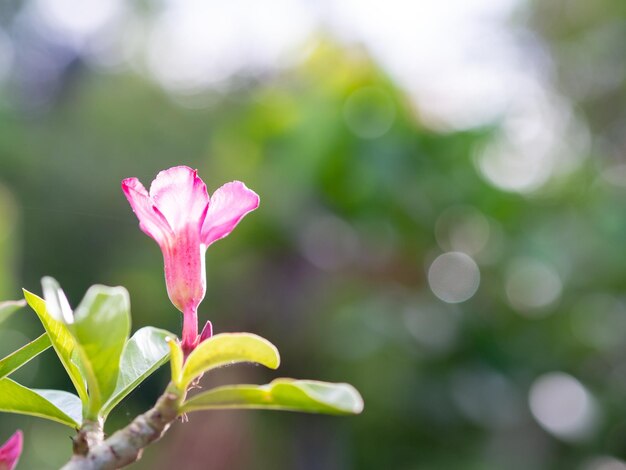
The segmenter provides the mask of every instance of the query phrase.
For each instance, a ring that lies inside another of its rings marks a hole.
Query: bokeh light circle
[[[582,470],[626,470],[626,463],[623,461],[610,456],[599,456],[588,460],[582,467]]]
[[[431,265],[428,271],[428,282],[431,289],[436,296],[444,302],[453,303],[458,303],[463,302],[471,298],[476,292],[480,283],[480,271],[476,263],[469,255],[459,252],[449,252],[441,255],[436,258]]]
[[[344,118],[349,129],[357,136],[366,139],[372,139],[381,137],[389,131],[395,120],[396,114],[395,106],[392,99],[387,91],[381,88],[368,86],[360,88],[353,92],[348,98],[344,106]]]
[[[435,225],[435,233],[438,245],[444,250],[459,251],[467,254],[471,256],[478,254],[486,247],[490,237],[490,225],[489,221],[485,215],[477,209],[471,206],[454,206],[445,210],[438,218]]]
[[[529,315],[537,315],[545,312],[547,308],[553,304],[559,299],[562,289],[562,282],[556,270],[544,262],[529,258],[515,260],[510,266],[506,275],[506,294],[509,302],[514,309],[521,313]]]
[[[553,372],[541,376],[532,384],[529,395],[529,403],[532,414],[542,427],[553,435],[569,440],[578,440],[588,436],[593,429],[596,416],[595,405],[593,398],[582,384],[575,378],[562,372]]]

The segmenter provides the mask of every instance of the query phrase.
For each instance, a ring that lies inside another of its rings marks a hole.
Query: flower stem
[[[197,346],[199,338],[198,337],[198,329],[197,310],[194,308],[186,308],[183,314],[182,342],[181,347],[184,353],[185,360],[192,350]]]

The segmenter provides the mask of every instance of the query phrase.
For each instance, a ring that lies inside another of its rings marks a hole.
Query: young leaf
[[[16,301],[6,301],[0,302],[0,323],[7,319],[10,315],[20,308],[25,307],[27,303],[23,300]]]
[[[202,410],[243,408],[252,409],[268,409],[340,415],[359,414],[363,409],[363,402],[362,398],[356,389],[347,383],[329,383],[316,381],[285,379],[276,379],[269,384],[260,386],[252,385],[239,385],[219,387],[197,395],[186,401],[181,408],[180,413]]]
[[[130,332],[130,304],[127,290],[122,287],[111,287],[96,285],[89,288],[85,296],[74,313],[73,323],[67,327],[73,335],[78,345],[79,364],[89,387],[89,405],[88,414],[89,418],[95,418],[106,400],[110,397],[116,386],[120,364],[121,355]]]
[[[66,391],[47,389],[31,389],[31,390],[47,400],[80,425],[82,422],[82,401],[75,395]]]
[[[0,380],[0,411],[31,415],[49,419],[74,428],[79,426],[80,420],[75,418],[79,417],[75,412],[76,405],[80,411],[80,400],[76,396],[74,402],[75,404],[70,412],[68,404],[71,400],[65,395],[72,395],[66,392],[56,391],[54,399],[48,392],[48,399],[41,393],[46,391],[38,392],[27,388],[6,377]],[[62,400],[65,410],[56,405],[60,405]],[[58,399],[64,395],[64,400]],[[56,404],[50,400],[55,399]],[[74,417],[70,416],[71,413]]]
[[[189,355],[183,368],[181,382],[182,388],[186,388],[194,379],[207,371],[220,366],[241,362],[256,362],[274,370],[279,366],[280,360],[279,353],[275,346],[262,337],[248,333],[222,333],[211,337],[198,345]]]
[[[76,347],[76,341],[64,323],[53,318],[47,310],[45,301],[36,295],[24,289],[24,296],[30,307],[35,311],[39,318],[50,339],[51,343],[68,374],[81,400],[84,404],[88,404],[88,398],[86,386],[80,370],[72,360],[72,353]]]
[[[136,332],[126,344],[121,359],[119,373],[115,390],[99,413],[104,419],[116,405],[159,367],[167,361],[170,352],[166,338],[174,336],[167,331],[151,327],[144,327]]]
[[[50,347],[51,343],[48,336],[46,333],[0,360],[0,379],[10,374]]]
[[[47,309],[50,315],[55,319],[62,322],[67,325],[73,323],[74,319],[73,313],[65,294],[56,280],[49,276],[44,276],[41,281],[43,292],[43,296],[46,302]]]
[[[178,341],[172,337],[167,340],[170,350],[170,355],[171,377],[173,383],[181,390],[186,388],[182,386],[182,374],[184,359],[184,354],[180,345]]]

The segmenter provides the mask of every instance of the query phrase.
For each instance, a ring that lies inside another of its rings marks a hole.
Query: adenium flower
[[[0,470],[13,470],[17,464],[17,463],[22,452],[23,442],[23,437],[22,433],[19,429],[7,440],[5,444],[0,447]]]
[[[163,253],[167,290],[170,300],[183,314],[182,347],[186,354],[192,351],[199,342],[211,336],[211,325],[209,321],[198,337],[197,309],[206,294],[205,253],[208,246],[229,234],[246,214],[258,207],[260,197],[241,182],[233,181],[222,186],[209,198],[205,184],[195,171],[186,166],[178,166],[160,172],[152,183],[149,193],[137,178],[127,178],[121,183],[124,193],[139,220],[140,228],[158,243]]]

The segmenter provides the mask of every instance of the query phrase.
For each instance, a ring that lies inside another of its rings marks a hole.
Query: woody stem
[[[111,470],[121,468],[138,460],[146,446],[160,438],[167,430],[172,422],[176,419],[180,405],[184,399],[185,394],[171,383],[153,407],[145,413],[135,418],[131,423],[103,441],[102,434],[93,439],[84,439],[85,446],[75,450],[75,454],[71,459],[61,470]],[[91,424],[86,423],[88,429],[80,430],[79,435],[84,431],[91,435]]]

